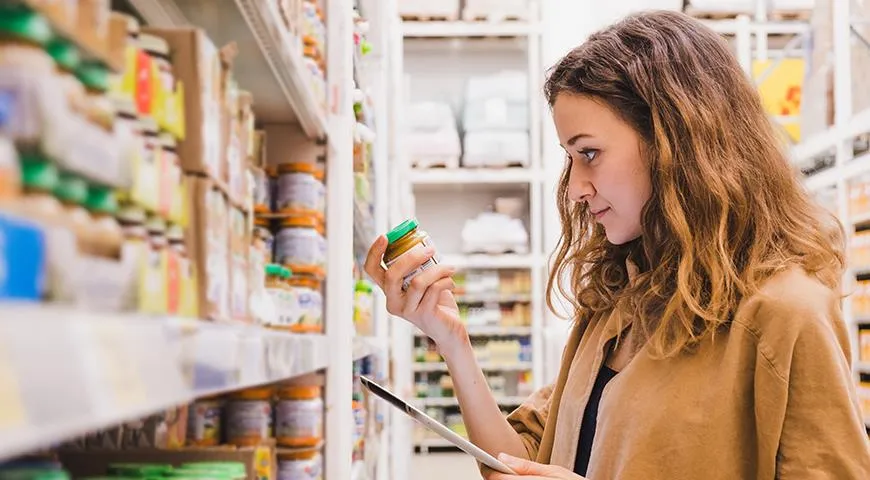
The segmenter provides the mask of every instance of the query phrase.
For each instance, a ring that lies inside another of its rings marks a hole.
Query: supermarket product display
[[[405,149],[411,161],[411,165],[418,168],[430,168],[435,167],[458,168],[462,150],[459,134],[454,114],[449,104],[436,102],[420,102],[409,105],[405,116],[408,120],[403,142]]]
[[[529,249],[529,235],[521,219],[495,212],[482,212],[476,217],[466,221],[461,233],[464,253],[476,253],[499,254],[506,253],[527,254]]]

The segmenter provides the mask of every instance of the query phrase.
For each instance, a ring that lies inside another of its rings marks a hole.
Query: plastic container
[[[315,216],[295,216],[284,219],[275,239],[275,258],[276,262],[287,266],[297,273],[303,273],[321,276],[325,274],[326,260],[326,242],[321,224]]]
[[[323,467],[322,457],[317,450],[312,449],[292,452],[282,451],[278,451],[277,456],[278,471],[277,474],[277,480],[321,480]]]
[[[281,164],[278,168],[278,176],[275,189],[275,210],[284,213],[298,215],[312,215],[319,218],[323,218],[323,211],[319,210],[320,190],[323,184],[316,178],[317,168],[316,164],[303,162]]]
[[[427,232],[419,229],[419,224],[416,218],[412,218],[403,222],[387,233],[388,245],[384,254],[383,261],[388,269],[397,259],[415,247],[429,247],[434,245]],[[403,290],[407,289],[412,278],[424,270],[433,266],[439,263],[437,254],[424,263],[417,269],[406,275],[403,279]]]
[[[316,186],[317,190],[317,196],[316,211],[320,213],[322,221],[325,217],[326,205],[326,199],[325,170],[323,164],[317,164],[314,176],[318,183]]]
[[[114,192],[111,188],[92,185],[88,189],[88,194],[85,204],[93,219],[93,234],[95,238],[94,247],[94,253],[104,257],[119,258],[124,237],[123,230],[115,217],[118,211],[118,207]]]
[[[321,388],[316,386],[285,386],[278,390],[275,408],[275,437],[278,445],[288,447],[314,447],[323,439],[323,422],[324,406],[321,394]]]
[[[528,166],[530,161],[529,135],[527,131],[481,131],[477,132],[470,132],[465,135],[463,142],[463,148],[462,167],[477,168],[483,167],[498,168],[513,166]]]
[[[292,291],[292,295],[295,299],[298,305],[295,317],[291,318],[289,322],[289,329],[294,332],[301,333],[318,333],[323,331],[323,297],[321,291],[321,282],[318,278],[308,275],[293,275],[288,281]]]
[[[53,193],[63,206],[65,217],[77,240],[78,252],[90,254],[94,252],[93,244],[98,237],[95,228],[94,220],[88,212],[84,205],[88,195],[88,186],[86,181],[82,178],[72,174],[60,174]]]
[[[272,405],[271,401],[273,392],[271,387],[261,387],[242,391],[232,395],[226,404],[225,411],[226,417],[226,437],[228,443],[238,446],[254,446],[271,437],[272,433]]]
[[[220,444],[222,428],[221,420],[223,402],[216,398],[205,398],[196,400],[189,408],[188,421],[187,443],[192,446],[208,447]]]

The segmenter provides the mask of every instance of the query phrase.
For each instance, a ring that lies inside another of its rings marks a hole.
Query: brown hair
[[[598,32],[559,61],[551,70],[544,88],[550,107],[561,94],[588,96],[606,104],[641,136],[652,182],[652,194],[642,213],[642,237],[619,247],[606,241],[603,229],[591,220],[585,202],[575,203],[568,198],[569,163],[562,174],[556,195],[563,233],[554,255],[555,265],[548,281],[548,303],[551,309],[554,288],[574,305],[577,321],[585,322],[616,307],[626,308],[655,356],[672,356],[693,346],[698,340],[729,323],[741,299],[756,292],[763,280],[791,266],[799,266],[831,288],[838,288],[844,265],[841,227],[831,228],[831,217],[813,203],[802,188],[754,88],[719,35],[682,13],[661,11],[636,14]],[[629,285],[626,259],[640,266],[640,272]]]

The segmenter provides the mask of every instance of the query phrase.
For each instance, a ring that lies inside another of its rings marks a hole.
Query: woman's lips
[[[603,216],[607,214],[610,210],[610,208],[608,207],[603,209],[596,211],[591,212],[594,217],[596,221],[600,221]]]

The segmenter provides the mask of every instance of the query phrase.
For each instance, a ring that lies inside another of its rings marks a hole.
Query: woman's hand
[[[560,466],[540,464],[526,459],[514,457],[503,453],[498,456],[499,460],[518,474],[514,475],[506,474],[489,470],[486,476],[486,480],[584,480],[586,479]]]
[[[429,260],[436,253],[432,247],[413,248],[400,257],[385,271],[380,264],[388,243],[385,236],[380,236],[370,248],[365,263],[365,271],[384,292],[387,300],[387,310],[392,314],[406,319],[428,336],[441,348],[448,347],[455,341],[467,338],[467,334],[459,316],[459,310],[451,291],[456,287],[451,277],[455,269],[440,264],[430,267],[414,276],[405,292],[402,288],[403,278]]]

